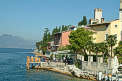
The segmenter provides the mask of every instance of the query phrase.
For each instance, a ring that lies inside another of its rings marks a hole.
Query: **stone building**
[[[109,21],[111,22],[106,22],[98,24],[92,24],[88,25],[92,28],[90,29],[95,31],[95,34],[92,36],[95,38],[94,42],[97,43],[104,42],[107,38],[108,35],[115,35],[117,38],[117,44],[120,40],[121,42],[122,35],[121,34],[121,30],[120,21],[118,18],[117,20]]]
[[[111,21],[105,22],[103,17],[102,16],[102,9],[98,8],[94,10],[94,19],[91,19],[90,22],[89,27],[90,27],[92,28],[90,29],[95,31],[95,34],[92,36],[95,38],[94,42],[97,43],[104,42],[106,39],[108,35],[115,35],[117,38],[117,43],[122,40],[122,0],[120,0],[120,6],[119,15],[119,19],[116,19]]]
[[[91,18],[89,21],[90,24],[94,24],[103,23],[104,21],[104,19],[102,15],[103,15],[102,12],[103,12],[101,8],[95,8],[94,11],[94,18]]]

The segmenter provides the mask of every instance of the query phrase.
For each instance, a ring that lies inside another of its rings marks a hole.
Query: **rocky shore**
[[[76,65],[65,65],[64,63],[54,62],[46,63],[48,62],[41,62],[40,66],[38,66],[38,65],[33,68],[33,69],[37,69],[37,70],[41,69],[55,72],[61,73],[66,75],[75,77],[83,79],[93,80],[96,81],[96,76],[94,76],[94,75],[84,71],[82,71],[79,69],[74,66]]]

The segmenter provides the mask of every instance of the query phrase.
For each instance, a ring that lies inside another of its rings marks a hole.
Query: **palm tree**
[[[122,41],[120,41],[118,46],[114,49],[114,54],[122,56]]]
[[[115,35],[110,35],[108,36],[106,41],[109,47],[110,51],[110,54],[112,58],[113,46],[115,46],[117,42],[117,39]]]
[[[108,54],[108,48],[107,50],[108,46],[107,43],[103,42],[101,43],[100,44],[100,49],[99,47],[101,54],[102,52],[103,58],[103,63],[104,61],[105,55]]]
[[[100,43],[95,43],[94,42],[92,51],[95,53],[96,53],[96,61],[98,61],[97,56],[98,58],[98,54],[100,51]]]

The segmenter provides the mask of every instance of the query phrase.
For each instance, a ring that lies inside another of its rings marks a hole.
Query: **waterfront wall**
[[[98,57],[97,60],[97,62],[94,62],[93,60],[93,56],[88,56],[88,61],[86,61],[84,60],[84,56],[80,55],[79,54],[77,58],[81,60],[80,64],[80,68],[83,72],[84,71],[94,74],[97,74],[98,72],[107,73],[105,72],[111,73],[107,71],[113,68],[109,68],[112,66],[111,62],[109,63],[110,62],[106,63],[103,63],[103,58],[102,57]],[[51,61],[41,62],[41,61],[39,57],[34,57],[30,56],[32,57],[27,57],[27,69],[29,69],[30,65],[35,64],[37,64],[37,66],[44,67],[52,67],[53,69],[53,67],[63,70],[68,71],[66,67],[67,64],[66,64],[62,62],[49,62]]]
[[[84,60],[84,56],[80,55],[78,55],[78,60],[79,58],[82,62],[82,66],[81,64],[82,68],[80,68],[84,71],[91,72],[89,73],[97,74],[99,72],[105,73],[106,71],[107,68],[108,70],[108,64],[107,63],[103,63],[103,57],[99,57],[97,58],[97,62],[93,62],[93,56],[88,56],[88,61],[86,61]]]
[[[82,64],[82,70],[85,71],[95,74],[98,72],[106,73],[104,72],[106,71],[105,64],[103,63],[93,62],[89,62],[83,61]]]

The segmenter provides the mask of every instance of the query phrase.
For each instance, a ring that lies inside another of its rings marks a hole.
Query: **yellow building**
[[[94,41],[92,42],[97,43],[105,42],[109,34],[110,35],[115,35],[117,39],[117,43],[114,47],[113,50],[117,45],[118,47],[118,44],[121,40],[122,42],[122,0],[120,0],[120,8],[119,15],[119,19],[113,20],[109,22],[104,22],[104,18],[102,16],[102,9],[98,8],[97,7],[94,11],[95,16],[94,14],[94,18],[90,19],[89,23],[91,24],[89,24],[90,30],[94,31],[94,36],[93,34]]]
[[[117,39],[117,44],[120,40],[121,41],[122,36],[121,29],[120,20],[114,20],[110,22],[106,22],[97,24],[94,24],[88,25],[92,28],[90,29],[95,31],[95,34],[92,36],[95,38],[94,42],[97,43],[104,42],[106,39],[108,35],[116,35]]]

